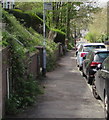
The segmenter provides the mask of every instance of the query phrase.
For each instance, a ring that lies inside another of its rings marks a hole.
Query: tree
[[[100,11],[93,15],[93,20],[91,24],[89,24],[88,28],[89,26],[89,34],[93,34],[95,37],[95,41],[97,42],[98,41],[102,41],[100,42],[105,41],[107,32],[107,9],[105,8],[101,9]]]
[[[50,10],[46,12],[46,23],[49,28],[51,28],[59,30],[65,33],[66,34],[66,38],[70,41],[68,42],[72,42],[72,36],[74,39],[78,36],[80,36],[80,31],[83,29],[87,29],[88,25],[92,20],[92,15],[98,11],[99,9],[100,8],[96,7],[92,4],[85,2],[54,2],[52,3],[53,7],[53,10]],[[44,12],[40,12],[43,11],[43,5],[42,3],[38,3],[36,2],[35,4],[31,3],[21,3],[16,6],[18,6],[25,11],[28,12],[38,13],[38,12],[42,14]],[[36,10],[36,6],[38,6],[37,8]]]

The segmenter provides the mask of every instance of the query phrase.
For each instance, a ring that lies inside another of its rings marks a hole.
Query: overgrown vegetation
[[[92,42],[104,42],[108,40],[107,29],[107,10],[105,6],[104,8],[100,9],[97,13],[93,15],[93,20],[91,24],[89,24],[88,29],[89,27],[89,31],[85,38],[89,41]]]
[[[10,73],[12,87],[11,87],[9,99],[6,100],[6,114],[15,114],[21,110],[23,108],[27,107],[29,105],[33,104],[36,99],[36,96],[41,93],[43,93],[42,89],[41,88],[36,80],[33,76],[33,75],[28,73],[27,68],[28,65],[26,64],[25,63],[28,58],[27,57],[25,54],[25,48],[18,43],[13,36],[12,36],[7,32],[6,31],[3,35],[3,38],[7,40],[11,56],[10,55],[9,63],[11,67],[12,70],[11,75]]]
[[[7,97],[6,104],[6,113],[9,114],[15,114],[23,109],[28,106],[33,104],[36,100],[37,95],[43,93],[43,91],[36,79],[32,74],[28,73],[28,68],[27,70],[28,63],[28,59],[26,55],[27,50],[29,53],[33,52],[37,53],[38,52],[35,47],[36,46],[43,46],[43,39],[42,35],[38,34],[31,26],[30,28],[23,26],[19,21],[18,22],[14,16],[3,10],[3,20],[6,24],[5,32],[4,30],[3,33],[3,46],[6,47],[8,46],[10,51],[10,56],[9,63],[11,67],[12,71],[10,75],[11,77],[12,86],[12,90],[10,91],[10,95],[8,99]],[[57,45],[52,41],[47,39],[46,44],[47,47],[46,47],[48,58],[47,67],[49,71],[53,68],[56,63],[54,56],[53,57],[53,52],[57,49]]]
[[[32,53],[36,53],[38,52],[35,47],[38,46],[43,46],[43,35],[42,37],[43,31],[43,19],[42,21],[43,13],[43,3],[39,2],[33,3],[23,2],[25,3],[16,3],[16,9],[10,10],[6,10],[8,11],[3,10],[3,20],[6,24],[6,28],[3,32],[3,46],[6,47],[8,46],[10,49],[10,58],[9,63],[11,66],[12,71],[11,74],[11,78],[13,86],[11,91],[10,94],[9,99],[6,100],[6,113],[9,114],[16,114],[21,109],[23,109],[34,102],[38,94],[43,93],[42,88],[41,90],[40,86],[32,74],[28,73],[27,67],[28,65],[28,59],[26,55],[27,52]],[[80,32],[82,29],[86,29],[88,25],[92,20],[92,16],[90,14],[95,13],[100,9],[98,8],[93,7],[93,5],[87,5],[82,2],[53,2],[53,10],[49,11],[46,12],[46,40],[47,62],[47,71],[50,71],[55,68],[57,59],[57,56],[58,44],[55,43],[61,42],[61,43],[64,49],[66,44],[66,38],[68,41],[68,49],[72,49],[72,46],[73,48],[75,44],[75,40],[79,35],[80,37]],[[96,39],[101,39],[100,37],[96,36],[96,32],[91,32],[87,35],[87,39],[91,41],[96,41]],[[47,38],[49,35],[50,30],[51,31],[55,33],[52,35],[56,35],[53,39],[53,40]]]

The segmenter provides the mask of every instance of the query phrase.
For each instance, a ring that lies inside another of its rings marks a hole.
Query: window
[[[91,59],[93,57],[93,53],[91,52],[89,52],[86,57],[86,59]]]
[[[94,61],[99,62],[103,63],[102,62],[109,56],[109,53],[108,53],[102,52],[104,53],[97,53],[94,58]]]
[[[81,45],[78,51],[81,52],[82,52],[83,46]]]
[[[109,57],[104,61],[103,65],[103,69],[104,67],[108,72],[109,70]]]
[[[86,52],[88,52],[93,49],[105,48],[105,46],[103,45],[87,45],[86,47],[85,45],[83,51]]]

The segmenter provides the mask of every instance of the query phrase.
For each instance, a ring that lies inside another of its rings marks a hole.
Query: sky
[[[108,2],[109,0],[99,0],[101,3]]]
[[[106,4],[109,0],[97,0],[100,4],[102,6],[106,5]]]

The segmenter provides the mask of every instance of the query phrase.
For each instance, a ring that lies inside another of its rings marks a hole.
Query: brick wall
[[[10,64],[9,66],[10,55],[9,48],[4,48],[6,49],[3,49],[1,53],[2,55],[2,61],[1,59],[2,63],[0,65],[1,69],[0,70],[2,71],[1,74],[2,78],[1,76],[1,83],[3,84],[0,84],[1,85],[0,88],[0,114],[3,114],[4,117],[5,113],[5,102],[6,98],[8,95],[8,85],[9,85],[7,81],[11,81],[8,79],[10,79],[9,75],[11,71],[9,70],[12,70]],[[38,79],[37,78],[41,73],[42,75],[43,59],[43,47],[39,46],[37,47],[36,47],[39,51],[40,52],[30,54],[28,51],[26,54],[27,58],[25,62],[26,66],[27,64],[28,73],[30,73],[34,75],[34,78]],[[54,53],[55,57],[56,55],[56,59],[57,61],[60,57],[61,56],[63,55],[63,51],[62,48],[63,50],[62,44],[61,46],[59,43],[58,48]]]
[[[3,117],[5,114],[5,101],[7,96],[8,98],[8,85],[9,85],[7,81],[7,80],[10,81],[9,79],[10,79],[9,75],[11,71],[9,70],[11,70],[11,66],[9,64],[10,57],[9,52],[9,48],[4,48],[6,49],[3,49],[1,53],[2,53],[2,61],[1,59],[2,63],[1,65],[2,71],[2,76],[1,80],[2,84],[0,84],[1,85],[0,90],[0,99],[1,97],[0,102],[0,115],[2,111]],[[37,77],[40,73],[41,72],[40,69],[41,65],[39,64],[41,63],[40,58],[41,54],[40,56],[41,53],[40,52],[36,53],[29,54],[27,51],[26,55],[28,59],[27,58],[27,62],[26,60],[25,63],[27,66],[28,72],[32,74],[33,74],[34,78],[38,79],[37,78]]]

